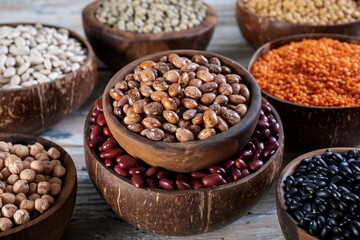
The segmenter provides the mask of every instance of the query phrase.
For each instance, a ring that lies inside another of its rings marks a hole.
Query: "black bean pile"
[[[316,155],[311,158],[306,158],[302,160],[299,166],[293,175],[287,177],[285,181],[285,198],[289,213],[298,221],[299,226],[303,228],[311,235],[325,239],[339,240],[344,239],[360,239],[360,155],[358,151],[352,150],[342,154],[327,150],[321,155]]]

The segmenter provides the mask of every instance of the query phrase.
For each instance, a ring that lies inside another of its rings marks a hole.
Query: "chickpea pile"
[[[62,165],[60,159],[60,153],[56,148],[52,147],[46,151],[43,145],[39,143],[27,146],[19,144],[13,144],[9,142],[0,141],[0,230],[5,231],[13,227],[14,224],[19,225],[25,224],[32,219],[43,213],[51,207],[55,201],[54,197],[58,195],[62,188],[62,181],[60,178],[65,175],[66,170]]]
[[[113,100],[114,113],[128,129],[152,140],[171,142],[184,142],[206,139],[226,130],[230,127],[238,123],[247,112],[250,99],[250,91],[239,74],[235,74],[226,66],[222,65],[219,59],[215,57],[208,59],[201,55],[194,55],[191,59],[174,54],[169,54],[168,56],[164,56],[157,62],[149,60],[143,62],[122,80],[118,81],[109,93]]]

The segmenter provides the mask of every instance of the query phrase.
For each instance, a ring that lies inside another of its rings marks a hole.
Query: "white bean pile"
[[[52,81],[56,79],[64,77],[68,73],[78,70],[87,57],[87,52],[78,40],[69,37],[69,31],[66,29],[58,29],[49,27],[45,27],[40,24],[33,25],[19,25],[15,27],[5,26],[0,26],[0,89],[14,89],[31,86]]]

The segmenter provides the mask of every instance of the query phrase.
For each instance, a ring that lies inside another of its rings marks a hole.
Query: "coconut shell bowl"
[[[279,177],[277,185],[276,201],[278,218],[280,223],[281,228],[286,240],[320,240],[317,236],[322,237],[317,234],[310,235],[308,231],[304,229],[294,217],[290,213],[288,208],[286,204],[285,195],[285,189],[287,177],[294,174],[303,159],[310,159],[316,155],[323,155],[327,149],[321,149],[313,151],[304,154],[296,158],[289,163],[283,170]],[[344,231],[340,234],[333,234],[330,227],[330,231],[327,231],[327,233],[319,233],[326,235],[324,239],[330,239],[331,235],[335,239],[344,239]],[[352,149],[359,151],[359,148],[348,148],[341,147],[337,148],[329,148],[333,153],[337,153],[342,154],[347,152]],[[349,233],[350,231],[346,234],[350,234],[347,239],[359,239],[352,234],[358,234],[358,230],[355,229],[360,227],[356,226],[353,233]],[[316,225],[317,228],[321,229],[324,226]],[[336,221],[342,221],[340,216]],[[340,201],[346,201],[346,204],[351,204],[345,200]],[[344,210],[343,208],[339,207],[337,210],[341,209]],[[345,224],[349,227],[349,222]],[[330,176],[327,177],[331,178]]]
[[[221,228],[233,222],[247,213],[261,198],[268,190],[281,167],[283,156],[284,139],[281,121],[274,108],[271,107],[274,115],[280,125],[279,140],[278,139],[279,147],[263,166],[255,172],[235,182],[231,182],[218,186],[212,186],[207,188],[180,190],[168,190],[157,188],[151,188],[147,185],[143,188],[136,188],[130,179],[120,175],[111,168],[105,166],[104,159],[99,158],[99,153],[89,146],[90,140],[91,114],[93,110],[90,111],[85,123],[84,138],[85,159],[90,178],[97,189],[106,202],[119,217],[130,224],[145,231],[157,234],[165,235],[184,236],[205,233]]]
[[[154,166],[162,167],[169,170],[180,172],[190,172],[199,169],[205,168],[232,156],[236,153],[246,144],[255,128],[260,111],[261,99],[261,95],[257,83],[247,70],[237,63],[223,56],[214,53],[191,50],[176,50],[156,53],[137,60],[129,64],[116,73],[109,82],[103,94],[103,103],[104,115],[110,130],[115,139],[119,142],[121,147],[131,155],[142,160],[148,164]],[[223,64],[231,69],[233,73],[240,75],[244,82],[248,86],[251,96],[248,111],[241,121],[225,131],[210,138],[199,141],[179,142],[172,142],[154,141],[128,130],[118,119],[113,112],[113,101],[109,93],[118,80],[123,80],[127,74],[131,73],[135,67],[145,60],[151,60],[158,61],[161,57],[171,53],[175,53],[181,56],[191,57],[195,55],[202,55],[209,59],[216,56]],[[197,160],[202,158],[202,161]]]
[[[236,16],[239,28],[249,45],[256,49],[268,42],[276,39],[292,35],[310,33],[342,34],[356,37],[360,35],[360,20],[342,24],[320,25],[300,24],[296,24],[288,22],[275,20],[255,14],[240,6],[241,0],[236,0]]]
[[[117,70],[129,63],[139,58],[156,52],[177,49],[192,49],[205,50],[210,42],[212,36],[217,23],[217,16],[215,10],[208,5],[204,3],[207,8],[206,17],[200,25],[189,29],[176,32],[162,33],[137,33],[116,29],[101,23],[96,19],[95,14],[96,10],[100,7],[105,0],[100,0],[92,3],[85,7],[82,13],[84,30],[89,41],[93,47],[97,56],[106,64],[110,67]]]
[[[287,146],[305,149],[316,149],[328,147],[355,146],[360,145],[360,129],[359,125],[360,115],[360,106],[346,107],[323,107],[307,106],[290,102],[285,100],[282,100],[262,91],[263,96],[278,110],[284,125],[284,130],[286,134]],[[269,51],[290,43],[300,41],[303,39],[319,39],[325,37],[340,40],[338,41],[359,44],[360,44],[360,39],[342,35],[330,34],[303,34],[299,35],[290,36],[278,39],[265,44],[258,49],[251,58],[248,68],[250,70],[256,61],[263,56]]]
[[[33,144],[37,142],[41,143],[46,149],[53,147],[60,151],[61,156],[59,160],[62,162],[62,166],[66,168],[66,173],[62,180],[62,189],[59,195],[55,199],[55,203],[45,212],[37,217],[22,225],[14,225],[14,227],[4,232],[0,232],[0,239],[28,239],[32,240],[49,239],[60,239],[69,224],[73,211],[75,203],[77,187],[77,177],[74,163],[70,156],[63,148],[52,142],[43,138],[29,135],[4,133],[0,133],[0,141],[10,142],[14,144],[22,144],[24,145]]]
[[[78,70],[65,75],[64,77],[56,79],[52,81],[18,89],[0,89],[0,96],[1,101],[0,110],[0,132],[23,133],[32,133],[37,132],[60,120],[65,116],[69,115],[74,112],[77,108],[81,106],[90,95],[95,85],[97,78],[97,68],[94,53],[89,43],[76,33],[68,29],[70,36],[78,40],[87,51],[87,57]],[[30,23],[7,23],[5,24],[0,24],[0,26],[16,26],[20,24],[28,25]],[[61,28],[59,27],[43,24],[46,27]]]

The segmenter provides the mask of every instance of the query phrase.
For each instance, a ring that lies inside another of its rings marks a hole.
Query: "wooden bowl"
[[[156,53],[137,60],[129,64],[116,73],[107,85],[103,95],[103,103],[104,115],[108,124],[109,128],[115,139],[119,142],[121,147],[131,155],[142,160],[150,165],[162,167],[166,169],[178,172],[189,172],[207,167],[220,162],[224,159],[229,158],[239,151],[247,142],[255,129],[260,112],[261,98],[261,94],[258,86],[255,80],[244,67],[229,59],[220,55],[208,52],[189,50],[175,50]],[[218,57],[223,64],[231,68],[233,72],[239,74],[247,85],[251,93],[250,106],[247,113],[239,123],[233,126],[226,131],[204,140],[198,140],[184,143],[178,142],[170,142],[154,141],[128,130],[117,118],[113,113],[113,100],[109,94],[109,90],[114,87],[115,83],[121,79],[124,79],[126,75],[132,72],[135,67],[145,60],[151,60],[158,61],[161,57],[171,53],[176,53],[182,56],[186,56],[191,57],[196,54],[203,55],[208,58],[214,57]]]
[[[287,208],[284,197],[285,193],[284,189],[285,185],[284,182],[288,176],[293,174],[299,165],[301,161],[305,158],[311,158],[315,155],[320,155],[325,152],[328,148],[324,149],[321,149],[306,153],[296,158],[289,163],[283,170],[278,179],[277,186],[276,199],[277,211],[278,217],[282,231],[284,235],[287,240],[318,240],[320,239],[307,233],[303,228],[299,227],[297,221],[288,213]],[[342,148],[331,148],[332,152],[343,153],[348,151],[352,149],[360,150],[359,148],[346,148],[340,147]]]
[[[350,107],[318,107],[302,105],[279,99],[263,91],[262,92],[263,95],[278,111],[284,124],[284,130],[286,134],[287,145],[298,147],[305,149],[315,149],[327,147],[352,146],[356,146],[360,144],[360,129],[359,125],[360,117],[360,106]],[[294,41],[300,41],[305,38],[310,39],[318,39],[324,37],[332,38],[341,41],[351,43],[360,44],[360,39],[355,38],[342,35],[330,34],[305,34],[281,38],[265,44],[255,52],[251,59],[248,67],[249,71],[255,62],[269,51]]]
[[[81,106],[90,95],[95,85],[97,78],[97,69],[94,52],[88,42],[76,33],[68,29],[71,37],[75,38],[83,44],[88,49],[87,58],[78,70],[68,74],[64,77],[53,81],[19,89],[0,89],[0,96],[1,101],[0,108],[0,132],[17,133],[34,133],[58,121],[65,116],[74,112],[77,108]],[[29,23],[5,23],[7,24],[0,24],[1,27],[5,25],[14,27],[21,24],[29,25]],[[47,27],[60,28],[56,26],[48,25],[43,25]]]
[[[41,143],[46,149],[54,147],[60,151],[61,155],[60,160],[67,171],[64,177],[62,187],[63,187],[60,193],[57,197],[54,205],[49,208],[45,213],[37,217],[25,224],[15,227],[4,232],[0,232],[0,239],[12,240],[23,239],[35,240],[60,239],[67,227],[72,215],[75,203],[77,186],[77,176],[75,166],[73,161],[69,154],[62,148],[58,145],[50,141],[43,138],[29,135],[0,133],[0,141],[4,141],[9,142],[27,145],[28,144],[33,144],[37,142]]]
[[[120,30],[101,23],[96,19],[95,14],[96,10],[100,7],[105,0],[99,0],[87,5],[82,12],[84,30],[87,38],[93,47],[97,56],[110,67],[117,70],[129,63],[141,57],[161,51],[177,49],[188,49],[205,50],[209,43],[217,23],[217,16],[215,10],[208,5],[204,3],[207,8],[206,17],[202,23],[195,27],[177,32],[163,33],[138,33]]]
[[[233,222],[247,213],[268,191],[274,179],[280,170],[283,158],[284,150],[284,139],[282,125],[280,118],[276,111],[272,106],[272,110],[280,126],[279,147],[271,158],[265,163],[263,167],[253,174],[238,181],[215,187],[199,189],[183,190],[168,190],[153,188],[144,188],[138,189],[133,186],[130,180],[121,176],[111,169],[105,166],[103,162],[98,156],[93,149],[88,146],[90,139],[90,125],[91,109],[85,123],[84,130],[84,143],[85,161],[90,178],[97,189],[106,202],[119,217],[130,224],[145,231],[165,235],[172,235],[179,236],[199,234],[212,231],[223,227]]]
[[[239,27],[244,37],[248,43],[250,45],[255,49],[270,41],[283,37],[297,34],[314,33],[318,33],[341,34],[358,37],[360,36],[360,20],[342,24],[320,25],[300,24],[296,24],[283,21],[273,20],[267,17],[263,17],[255,14],[240,6],[239,4],[242,0],[237,0],[236,5],[236,16]]]

